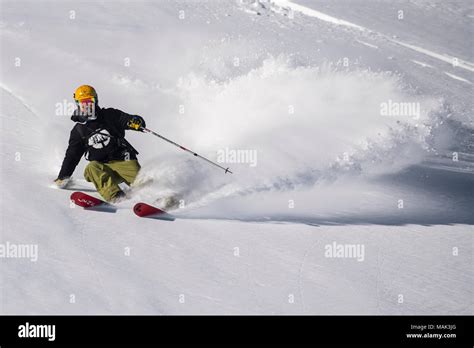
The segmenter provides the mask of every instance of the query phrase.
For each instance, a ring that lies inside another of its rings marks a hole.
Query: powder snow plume
[[[185,153],[181,156],[153,159],[144,165],[141,179],[154,178],[154,189],[147,188],[147,196],[170,188],[192,202],[204,196],[213,199],[238,193],[245,194],[265,190],[288,190],[310,188],[320,179],[327,179],[349,173],[366,176],[396,172],[423,159],[426,148],[426,139],[430,134],[431,120],[441,107],[440,102],[433,98],[415,98],[407,93],[397,75],[361,70],[351,71],[327,64],[320,66],[296,66],[289,57],[279,56],[266,58],[260,66],[242,75],[223,81],[219,81],[193,72],[180,79],[175,91],[182,102],[184,112],[167,130],[192,149],[233,170],[235,175],[228,175]],[[419,115],[381,115],[381,105],[391,103],[419,103]]]

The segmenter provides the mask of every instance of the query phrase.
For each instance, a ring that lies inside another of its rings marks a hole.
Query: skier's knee
[[[130,179],[130,183],[129,184],[133,183],[137,177],[141,168],[141,167],[137,160],[136,159],[133,163],[132,167],[132,171]]]
[[[96,161],[91,161],[85,168],[84,172],[84,176],[87,181],[91,182],[92,180],[93,174],[97,172],[102,170],[103,166],[100,162]]]

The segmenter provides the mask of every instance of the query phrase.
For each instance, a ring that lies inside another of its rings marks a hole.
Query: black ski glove
[[[129,128],[140,132],[141,128],[145,128],[146,126],[145,120],[140,116],[134,116],[128,121],[127,125]]]

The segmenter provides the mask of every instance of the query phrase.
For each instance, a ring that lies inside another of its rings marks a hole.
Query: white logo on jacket
[[[88,141],[88,145],[91,146],[96,149],[101,149],[107,146],[110,142],[110,138],[111,136],[109,132],[105,129],[98,129],[96,133],[89,137]]]

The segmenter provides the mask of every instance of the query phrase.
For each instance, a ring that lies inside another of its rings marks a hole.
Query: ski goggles
[[[86,97],[88,98],[84,98],[77,100],[75,100],[77,105],[81,104],[85,104],[86,105],[91,104],[95,104],[96,102],[96,98],[94,97]]]
[[[97,119],[96,108],[96,98],[92,97],[86,97],[88,98],[83,98],[79,100],[76,100],[76,104],[78,105],[78,111],[76,115],[76,122],[83,123]]]

